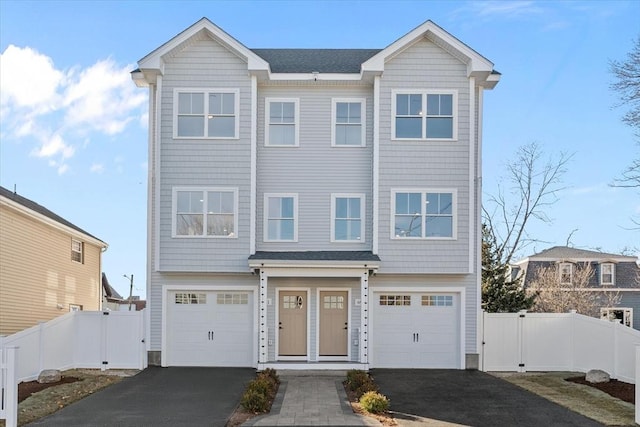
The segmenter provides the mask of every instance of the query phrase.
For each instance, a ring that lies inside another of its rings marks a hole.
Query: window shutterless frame
[[[240,90],[235,88],[175,88],[173,92],[173,139],[204,139],[208,140],[233,139],[239,139],[239,118]]]
[[[458,141],[458,91],[453,89],[396,89],[391,91],[391,139],[395,141]]]
[[[615,263],[602,263],[600,266],[600,285],[614,285],[615,281]]]
[[[366,98],[332,98],[332,119],[331,142],[332,147],[365,147],[366,127]]]
[[[330,241],[337,243],[365,243],[365,217],[366,209],[365,200],[365,195],[360,193],[335,193],[331,195],[331,230]]]
[[[298,195],[295,193],[264,193],[263,206],[263,242],[297,242],[298,238]]]
[[[299,147],[299,99],[295,98],[271,98],[267,97],[265,100],[265,138],[264,145],[270,147]]]
[[[399,188],[391,190],[390,237],[394,240],[457,240],[457,189],[449,189]],[[450,235],[444,235],[443,230],[451,229]]]
[[[238,189],[233,187],[173,187],[172,192],[172,238],[211,238],[226,239],[238,237]]]

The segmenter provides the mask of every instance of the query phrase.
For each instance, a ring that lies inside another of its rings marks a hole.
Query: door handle
[[[344,329],[347,330],[348,328],[348,322],[345,322],[345,324]]]
[[[416,342],[419,342],[419,333],[416,333]]]
[[[282,324],[282,322],[279,322],[279,328],[280,330],[283,329]]]

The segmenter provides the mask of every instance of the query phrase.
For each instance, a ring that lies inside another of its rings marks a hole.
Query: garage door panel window
[[[175,304],[206,304],[207,299],[205,293],[175,293]]]
[[[392,190],[392,214],[394,219],[391,238],[398,239],[414,238],[419,239],[455,239],[457,234],[456,227],[456,202],[457,194],[455,190],[416,190],[410,191]]]
[[[379,302],[380,306],[411,306],[411,295],[380,295]]]
[[[432,306],[449,307],[453,306],[453,296],[449,295],[422,295],[421,300],[422,306]]]
[[[248,294],[244,293],[218,293],[217,296],[217,304],[224,305],[241,305],[248,304]]]

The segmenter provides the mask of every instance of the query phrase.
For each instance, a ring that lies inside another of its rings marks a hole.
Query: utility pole
[[[122,276],[126,277],[124,278],[130,279],[130,285],[129,304],[129,311],[131,311],[132,301],[133,283],[134,278],[133,273],[129,278],[126,274]]]

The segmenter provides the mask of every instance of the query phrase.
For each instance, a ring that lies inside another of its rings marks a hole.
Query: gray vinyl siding
[[[466,65],[424,38],[393,58],[385,66],[384,76],[380,81],[380,119],[379,230],[379,255],[382,260],[381,269],[384,273],[465,273],[469,271],[470,216],[469,195],[469,173],[470,138],[469,127],[469,81],[466,76]],[[392,90],[413,89],[419,90],[440,89],[456,90],[458,94],[458,137],[456,141],[393,141],[391,133],[394,116],[392,109]],[[391,191],[398,188],[433,189],[457,189],[457,240],[400,240],[391,238],[393,217],[391,210]]]
[[[465,354],[473,354],[477,353],[476,331],[477,329],[477,318],[479,303],[477,300],[475,289],[476,289],[474,275],[390,275],[378,274],[369,278],[369,294],[370,298],[369,303],[369,307],[373,307],[376,302],[374,299],[374,292],[383,287],[415,288],[415,292],[429,292],[430,288],[439,288],[440,293],[442,288],[452,287],[465,288],[465,300],[460,300],[461,308],[459,309],[464,310],[465,322],[463,329],[465,334],[464,338],[465,348],[461,349],[463,360]]]
[[[150,320],[150,351],[161,351],[162,317],[162,290],[164,285],[177,286],[184,287],[185,291],[189,290],[192,286],[215,286],[216,290],[225,287],[232,291],[234,287],[245,286],[255,286],[256,290],[258,289],[258,279],[256,275],[246,274],[237,274],[233,275],[225,274],[188,274],[190,275],[153,273],[152,278],[154,285],[150,290],[149,298]],[[256,292],[255,299],[259,298]]]
[[[349,342],[352,362],[359,362],[359,347],[353,343],[359,341],[358,329],[360,328],[361,312],[361,307],[355,306],[355,299],[361,299],[360,280],[356,278],[280,278],[274,277],[268,279],[267,299],[271,299],[272,304],[267,306],[268,343],[272,343],[268,350],[268,362],[276,361],[277,345],[276,335],[278,330],[276,323],[276,313],[278,302],[276,289],[296,288],[309,290],[307,306],[309,310],[308,325],[309,356],[311,361],[318,361],[317,337],[318,295],[318,288],[327,289],[331,288],[350,289],[350,314],[351,334]]]
[[[258,251],[355,250],[370,250],[372,238],[372,91],[370,86],[349,85],[343,86],[318,84],[314,87],[301,85],[289,86],[268,85],[259,87],[258,106],[258,144],[256,245]],[[331,193],[361,193],[365,195],[366,212],[365,217],[365,243],[353,243],[331,242]],[[298,242],[264,242],[263,223],[264,193],[298,193]],[[366,98],[366,147],[331,147],[332,107],[332,98]],[[265,100],[267,98],[297,98],[299,103],[299,147],[265,147]]]
[[[160,218],[160,271],[237,272],[248,272],[250,199],[250,158],[251,88],[246,63],[210,38],[204,38],[193,42],[173,57],[166,59],[162,93],[161,161]],[[174,187],[229,187],[238,189],[238,220],[236,226],[237,238],[172,238],[172,191]],[[174,88],[194,88],[203,89],[220,88],[239,89],[239,139],[173,139]]]
[[[633,308],[633,328],[639,330],[640,330],[640,291],[636,292],[621,292],[621,298],[619,304],[617,304],[617,307],[626,308]]]

